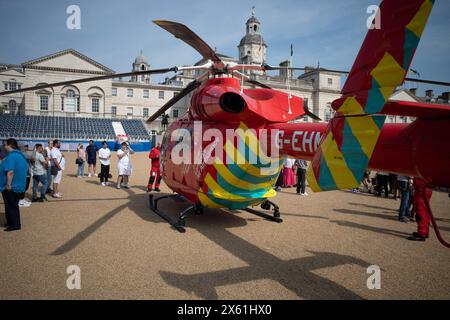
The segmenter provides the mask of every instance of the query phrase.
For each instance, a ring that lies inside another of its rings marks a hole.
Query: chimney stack
[[[416,95],[417,89],[418,88],[410,88],[409,91],[414,95]]]
[[[288,69],[280,69],[279,72],[279,77],[283,79],[288,79],[286,78],[292,79],[292,74],[293,74],[292,70]],[[289,60],[285,60],[285,61],[280,62],[279,66],[283,68],[287,68],[291,67],[291,64]]]
[[[448,92],[443,92],[441,96],[445,103],[449,103],[449,100],[450,92],[446,91]]]
[[[431,89],[427,90],[426,89],[425,94],[427,98],[432,98],[433,96],[433,90]]]

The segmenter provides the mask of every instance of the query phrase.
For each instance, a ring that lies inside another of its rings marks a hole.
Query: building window
[[[159,96],[159,99],[164,99],[164,91],[159,91],[159,95],[158,93]]]
[[[64,96],[61,96],[61,111],[64,111]]]
[[[91,101],[92,112],[94,112],[98,113],[99,111],[99,99],[95,98],[94,97]]]
[[[111,113],[112,117],[116,117],[117,115],[117,108],[116,106],[112,106],[111,109]]]
[[[12,91],[16,90],[17,88],[17,83],[15,82],[9,82],[9,90]]]
[[[149,90],[143,90],[143,98],[149,98]]]
[[[13,116],[16,112],[16,107],[17,105],[15,100],[10,100],[9,103],[9,108],[10,114],[13,114]]]
[[[308,122],[308,116],[304,116],[303,118],[304,122]]]
[[[173,118],[178,118],[179,114],[179,111],[177,109],[173,109],[172,112]]]
[[[328,85],[332,85],[333,83],[333,79],[332,78],[328,78]]]
[[[133,97],[133,89],[127,89],[127,96],[129,97]]]
[[[143,117],[147,118],[148,116],[149,118],[149,108],[143,108]]]
[[[4,83],[4,90],[8,90],[8,83]]]
[[[48,111],[48,96],[40,96],[40,110],[43,111]]]
[[[127,110],[127,115],[128,117],[132,117],[133,115],[133,107],[128,107]]]
[[[66,94],[68,98],[75,98],[76,95],[75,94],[74,90],[69,89]]]
[[[112,88],[112,96],[117,96],[117,88]]]
[[[329,122],[331,119],[331,113],[332,113],[330,109],[330,108],[327,107],[325,110],[324,115],[324,121]]]
[[[77,112],[80,112],[80,97],[77,97]]]
[[[17,87],[20,91],[21,88],[21,84],[17,84]]]

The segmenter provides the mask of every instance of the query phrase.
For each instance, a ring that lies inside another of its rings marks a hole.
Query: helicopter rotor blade
[[[60,86],[87,82],[96,81],[114,78],[143,75],[150,74],[161,74],[171,72],[177,72],[178,68],[176,66],[171,68],[159,69],[140,71],[121,73],[117,74],[117,73],[106,75],[72,80],[40,85],[9,91],[0,92],[0,96],[18,93],[29,91],[33,91],[38,90]]]
[[[320,121],[322,121],[322,119],[309,110],[309,108],[305,106],[303,108],[305,112],[305,115],[310,117],[315,120]]]
[[[154,121],[155,120],[167,111],[167,110],[184,97],[197,88],[201,85],[202,81],[197,80],[193,80],[195,81],[190,82],[180,93],[172,98],[159,109],[150,117],[148,118],[146,122],[149,123]]]
[[[243,77],[244,81],[245,81],[249,83],[254,84],[263,88],[268,89],[272,89],[271,87],[264,84],[256,80],[251,79],[250,77],[237,71],[234,71],[234,72],[241,80]],[[313,119],[319,121],[323,120],[322,119],[313,113],[305,106],[303,106],[305,113],[304,115],[310,116]]]
[[[260,82],[256,80],[251,79],[250,77],[238,71],[234,70],[233,69],[233,73],[240,79],[242,79],[246,82],[260,87],[266,89],[272,89],[271,87]]]
[[[213,61],[216,68],[223,70],[224,64],[220,58],[212,48],[201,38],[194,32],[186,26],[180,23],[172,21],[162,20],[152,20],[155,24],[164,29],[176,37],[189,45],[194,49],[201,54],[203,58]]]
[[[434,85],[445,86],[449,87],[450,86],[450,82],[448,82],[433,80],[421,79],[405,77],[405,81],[430,84]],[[312,68],[298,67],[284,67],[272,66],[264,63],[263,67],[265,71],[282,70],[287,70],[285,69],[294,70],[300,70],[302,71],[307,70],[312,70],[310,71],[317,70],[317,69]],[[349,72],[347,71],[329,69],[321,68],[318,70],[322,71],[329,72],[333,72],[345,74],[349,74]]]

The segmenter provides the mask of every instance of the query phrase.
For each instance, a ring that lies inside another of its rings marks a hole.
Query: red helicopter
[[[167,21],[153,21],[158,25],[194,48],[209,62],[205,66],[189,67],[204,70],[204,74],[188,85],[186,89],[147,120],[153,121],[180,99],[193,91],[190,108],[184,116],[170,126],[163,139],[161,162],[164,182],[175,192],[192,201],[192,205],[181,213],[177,222],[158,209],[158,201],[174,196],[169,195],[150,200],[152,209],[180,231],[184,231],[186,213],[191,210],[198,214],[205,208],[243,209],[278,222],[282,222],[278,206],[269,200],[277,193],[272,189],[280,171],[282,159],[288,156],[312,161],[307,176],[310,187],[315,191],[358,187],[366,168],[424,178],[431,186],[450,187],[450,146],[446,141],[450,123],[450,110],[449,106],[387,101],[394,91],[404,80],[432,7],[432,1],[385,1],[381,3],[381,29],[371,29],[368,33],[342,91],[343,97],[333,102],[335,117],[328,123],[288,123],[305,115],[319,119],[303,105],[302,99],[272,89],[247,77],[240,70],[272,70],[276,68],[267,65],[255,66],[224,63],[204,41],[183,24]],[[384,124],[386,114],[417,117],[412,124]],[[267,210],[273,209],[272,215],[251,209],[256,204]],[[243,81],[262,87],[257,89],[243,89]]]
[[[136,75],[195,70],[204,71],[201,75],[152,115],[147,121],[154,121],[185,96],[192,93],[191,104],[187,113],[169,126],[164,135],[161,152],[161,170],[164,181],[175,194],[156,198],[150,194],[150,208],[180,232],[184,232],[187,213],[201,214],[204,208],[242,209],[270,220],[281,222],[279,207],[269,199],[277,194],[273,188],[283,161],[288,156],[312,161],[307,174],[308,182],[313,191],[353,188],[358,186],[366,168],[423,178],[432,187],[450,188],[450,145],[446,140],[450,133],[450,107],[443,105],[387,101],[397,87],[403,83],[433,5],[432,0],[385,0],[380,4],[381,28],[369,30],[343,88],[341,98],[333,102],[335,117],[328,123],[291,123],[306,115],[320,121],[303,103],[302,99],[273,89],[253,79],[240,71],[253,70],[265,71],[279,69],[268,65],[244,65],[222,61],[212,48],[186,26],[175,22],[159,20],[154,22],[198,51],[208,62],[203,66],[180,67],[124,73],[37,86],[13,91],[19,92],[88,81]],[[168,198],[183,198],[193,203],[175,220],[158,208],[158,202]],[[409,116],[418,118],[411,124],[383,124],[387,115]],[[259,204],[263,210],[272,210],[271,214],[251,208]],[[245,89],[244,82],[259,88]]]

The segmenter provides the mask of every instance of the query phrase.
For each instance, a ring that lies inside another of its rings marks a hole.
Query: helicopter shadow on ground
[[[367,217],[371,217],[376,218],[389,220],[394,221],[398,220],[398,214],[396,215],[391,214],[387,213],[388,214],[378,213],[368,212],[349,209],[333,209],[333,211],[338,213],[352,215]]]
[[[126,197],[115,198],[111,200],[128,199],[129,201],[108,212],[87,227],[76,234],[71,238],[52,252],[51,255],[61,255],[71,251],[90,236],[103,225],[105,224],[122,211],[128,208],[145,220],[156,223],[163,222],[159,217],[154,214],[150,214],[148,198],[148,194],[136,193],[133,186],[129,189],[122,188],[121,190],[125,191],[128,196]],[[87,183],[99,185],[98,181],[85,181]],[[88,201],[100,201],[106,199],[85,199]],[[99,188],[115,188],[115,186],[111,186],[103,187],[99,186]],[[79,198],[72,201],[82,201]],[[71,201],[70,199],[65,201]]]
[[[318,252],[308,251],[311,256],[288,260],[283,260],[234,234],[231,229],[246,226],[251,219],[240,215],[244,213],[240,210],[206,209],[201,216],[191,216],[188,220],[188,229],[194,229],[236,257],[246,262],[247,266],[225,270],[193,274],[182,274],[165,271],[160,271],[161,277],[170,285],[189,293],[193,293],[202,299],[219,299],[216,288],[228,285],[266,279],[270,279],[280,284],[295,293],[298,297],[308,299],[362,299],[358,295],[343,286],[312,273],[317,269],[347,264],[354,264],[366,268],[371,263],[349,256],[326,252]],[[177,211],[167,203],[160,208],[176,215]],[[304,215],[308,217],[318,218],[312,215]]]
[[[189,215],[187,232],[196,230],[227,251],[246,262],[249,266],[220,271],[208,272],[201,274],[179,274],[166,271],[160,271],[161,277],[170,285],[181,289],[187,292],[194,292],[197,296],[207,299],[217,299],[218,295],[216,291],[217,287],[255,280],[270,279],[279,283],[302,298],[311,299],[362,299],[358,295],[345,287],[330,280],[314,274],[314,270],[348,264],[353,264],[366,268],[371,263],[349,256],[326,252],[319,252],[309,251],[310,256],[289,260],[283,260],[234,234],[229,229],[245,227],[252,218],[242,217],[240,210],[232,210],[206,209],[203,214],[199,216]],[[130,209],[144,220],[154,223],[166,223],[149,209],[148,193],[135,193],[133,186],[131,189],[124,189],[129,195],[129,202],[110,211],[86,228],[78,233],[50,254],[55,255],[62,255],[72,250],[125,208]],[[175,202],[171,200],[161,201],[160,208],[176,219],[180,211],[188,206],[188,202]],[[167,193],[157,193],[156,197],[168,195]],[[167,224],[168,232],[177,232],[170,229]]]

